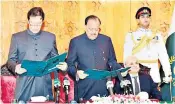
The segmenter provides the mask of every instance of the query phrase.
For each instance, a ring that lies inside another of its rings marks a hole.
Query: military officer
[[[135,31],[127,33],[126,38],[125,36],[124,51],[124,61],[128,56],[132,56],[133,55],[137,57],[139,62],[140,63],[150,68],[151,68],[150,73],[151,76],[154,82],[158,84],[159,83],[161,82],[160,75],[159,71],[158,60],[160,61],[163,67],[163,70],[165,74],[165,82],[170,82],[172,78],[171,76],[171,72],[170,65],[167,52],[161,33],[155,33],[149,28],[151,19],[151,9],[147,7],[141,7],[136,13],[135,17],[138,23],[138,27],[140,27]]]

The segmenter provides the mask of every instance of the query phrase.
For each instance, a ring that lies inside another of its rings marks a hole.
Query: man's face
[[[127,60],[125,64],[126,67],[132,67],[128,70],[130,70],[129,73],[135,74],[139,72],[140,69],[139,64],[137,61],[138,60],[133,58],[128,60]]]
[[[98,20],[99,19],[89,19],[86,26],[85,25],[86,31],[86,33],[89,39],[93,40],[97,38],[99,32],[99,28],[100,24]]]
[[[29,30],[33,32],[34,33],[38,33],[40,31],[43,21],[42,22],[42,17],[40,16],[30,16],[30,18],[28,22],[29,22]]]
[[[137,19],[138,22],[141,27],[148,28],[150,24],[151,19],[149,15],[147,14],[143,14],[141,15],[140,15],[139,19]]]

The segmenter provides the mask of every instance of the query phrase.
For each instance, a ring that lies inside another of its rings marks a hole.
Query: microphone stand
[[[55,103],[59,103],[60,91],[59,92],[61,85],[60,84],[60,80],[58,78],[57,72],[58,73],[56,70],[54,73],[54,78],[55,76],[54,81],[54,88],[55,94],[54,92],[55,100],[54,98],[55,102]]]
[[[128,86],[125,86],[123,87],[124,91],[124,95],[127,95],[128,94],[127,87]]]
[[[130,85],[128,85],[129,94],[133,94],[133,93],[132,89]]]
[[[123,86],[124,90],[124,95],[126,95],[133,94],[132,89],[130,85],[130,84],[127,83],[127,84]]]
[[[65,77],[63,83],[65,94],[65,100],[67,104],[69,102],[68,97],[70,84],[69,80]]]
[[[54,88],[56,93],[55,94],[56,99],[55,97],[55,103],[59,103],[59,99],[60,95],[59,86],[57,86]]]
[[[114,85],[112,81],[111,82],[111,77],[107,79],[107,81],[106,86],[110,95],[114,95],[113,90]]]
[[[65,100],[67,104],[68,102],[68,90],[67,92],[68,88],[65,92],[66,92],[65,95]],[[67,87],[69,86],[64,86]]]

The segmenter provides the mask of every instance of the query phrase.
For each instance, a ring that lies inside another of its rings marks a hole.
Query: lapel
[[[144,80],[141,74],[142,73],[138,73],[140,86],[140,91],[145,91],[143,90],[144,86],[142,85],[146,85],[144,83]],[[131,83],[131,87],[133,92],[134,91],[133,88],[132,84],[133,85],[131,78],[132,77],[128,74],[127,73],[126,79],[130,81]],[[132,93],[134,94],[134,92]]]
[[[138,74],[139,76],[140,87],[140,91],[144,91],[143,90],[144,81],[142,76],[139,72]]]

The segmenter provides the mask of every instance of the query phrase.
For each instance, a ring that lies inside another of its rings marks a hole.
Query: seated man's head
[[[127,58],[125,62],[125,67],[132,67],[129,69],[129,73],[132,74],[137,74],[138,73],[140,69],[139,64],[137,61],[138,61],[136,57],[134,56],[131,56],[127,57]]]

